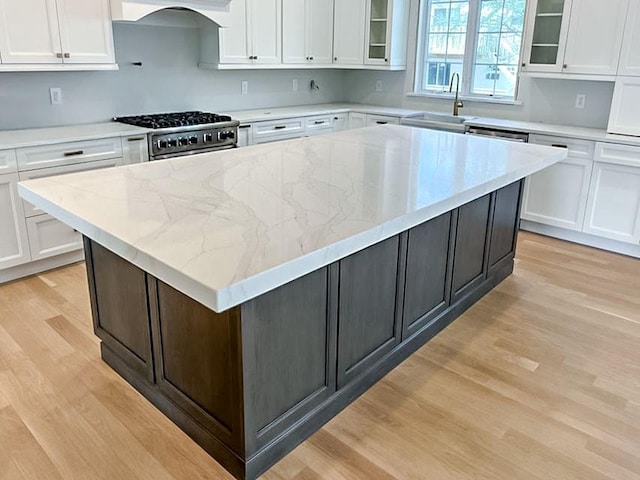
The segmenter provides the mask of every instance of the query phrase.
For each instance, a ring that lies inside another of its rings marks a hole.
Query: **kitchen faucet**
[[[450,87],[449,93],[452,93],[453,89],[453,83],[456,78],[456,87],[455,98],[453,108],[453,116],[459,116],[459,109],[464,107],[463,102],[459,99],[459,95],[460,77],[458,73],[454,73],[451,78]]]

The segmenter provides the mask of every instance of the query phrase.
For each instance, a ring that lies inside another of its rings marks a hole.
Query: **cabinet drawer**
[[[283,139],[302,137],[305,130],[304,121],[301,117],[297,119],[287,119],[279,121],[260,122],[255,124],[253,130],[253,135],[255,143],[259,143]]]
[[[83,248],[82,236],[72,228],[64,224],[50,215],[45,214],[26,219],[28,236],[31,255],[33,261],[51,257],[70,252],[79,250]]]
[[[305,133],[308,135],[314,135],[326,133],[329,133],[333,131],[333,115],[327,115],[325,116],[321,116],[309,117],[305,119]]]
[[[640,147],[603,143],[597,143],[596,146],[594,161],[609,163],[620,165],[624,165],[634,167],[640,167]]]
[[[23,172],[18,173],[20,181],[24,181],[61,175],[105,168],[114,167],[116,164],[116,159],[110,159],[83,164],[70,165]],[[41,215],[43,211],[35,207],[23,199],[25,217],[31,217],[37,215]]]
[[[367,115],[367,126],[371,126],[389,124],[394,124],[399,125],[399,118],[390,116],[371,115]]]
[[[122,143],[119,137],[114,138],[86,141],[65,143],[19,149],[17,151],[17,158],[19,170],[24,171],[75,164],[99,161],[100,160],[122,158]]]
[[[15,150],[2,150],[0,153],[0,175],[3,174],[13,173],[17,171],[17,162],[16,157]]]
[[[544,135],[531,134],[529,138],[529,143],[566,148],[570,157],[592,160],[593,158],[595,147],[595,142],[591,141]]]

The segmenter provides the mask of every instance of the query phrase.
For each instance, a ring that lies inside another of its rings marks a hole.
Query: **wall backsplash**
[[[105,121],[114,116],[176,110],[197,109],[218,112],[266,107],[334,102],[344,100],[343,72],[330,70],[212,71],[198,68],[198,33],[197,29],[127,24],[114,24],[114,31],[117,59],[121,70],[112,72],[0,73],[0,130]],[[61,87],[63,94],[63,105],[51,106],[49,99],[50,87]],[[249,81],[249,94],[241,95],[241,80]],[[312,78],[320,84],[320,91],[313,91],[308,87]],[[292,92],[292,79],[299,79],[299,92]],[[138,61],[144,62],[141,69],[130,64]]]

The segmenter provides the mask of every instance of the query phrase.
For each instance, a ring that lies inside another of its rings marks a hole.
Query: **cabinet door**
[[[364,40],[365,28],[366,0],[335,0],[334,29],[334,57],[333,61],[335,64],[360,65],[364,64]]]
[[[365,64],[380,65],[387,65],[389,57],[389,43],[391,28],[393,0],[368,0],[366,15],[365,42]]]
[[[624,37],[619,67],[618,68],[618,75],[627,76],[640,76],[640,2],[635,1],[631,1],[630,4],[624,31]]]
[[[522,218],[526,220],[581,232],[585,213],[593,163],[593,157],[595,146],[593,142],[546,136],[533,135],[529,138],[531,143],[543,145],[564,147],[568,149],[569,157],[564,161],[555,164],[529,177],[526,182],[523,205]]]
[[[563,71],[567,73],[615,75],[617,71],[621,48],[628,5],[629,0],[582,0],[573,2],[564,62],[566,66]]]
[[[74,251],[81,250],[83,246],[82,241],[82,236],[77,231],[49,215],[45,214],[26,219],[31,258],[35,261]]]
[[[309,63],[308,58],[306,42],[306,2],[303,0],[283,0],[282,7],[282,39],[283,63],[296,64],[304,64]]]
[[[451,272],[450,267],[451,228],[452,214],[449,212],[410,230],[408,236],[408,240],[403,318],[403,340],[415,333],[437,316],[450,305]]]
[[[8,268],[31,261],[25,221],[22,203],[18,195],[16,185],[18,181],[18,174],[6,174],[0,176],[0,269]]]
[[[616,145],[606,145],[600,144],[598,150],[594,166],[584,228],[584,232],[619,241],[635,244],[640,243],[640,148]],[[617,163],[607,163],[611,161]]]
[[[468,292],[472,290],[484,280],[487,266],[486,250],[491,201],[491,196],[487,195],[465,205],[458,209],[457,229],[456,233],[452,287],[452,294],[454,303]]]
[[[115,63],[112,25],[109,0],[57,0],[60,26],[60,33],[64,55],[64,63],[79,64],[102,64]]]
[[[219,63],[224,64],[244,64],[251,63],[250,57],[254,54],[250,50],[250,42],[249,35],[252,17],[248,13],[248,0],[234,0],[230,5],[229,27],[219,29]]]
[[[10,64],[22,64],[26,63],[41,64],[57,64],[62,63],[62,50],[59,29],[58,17],[55,0],[0,0],[0,48],[3,63]]]
[[[517,234],[519,227],[519,220],[520,202],[522,190],[522,181],[519,181],[502,188],[496,192],[493,213],[493,217],[489,247],[489,276],[512,263],[515,253]]]
[[[528,2],[527,21],[524,52],[526,56],[522,67],[524,71],[539,72],[558,72],[562,71],[572,0],[535,0]]]
[[[252,0],[249,4],[251,11],[251,52],[254,57],[254,63],[263,64],[276,64],[281,63],[282,27],[282,0]]]
[[[308,54],[313,64],[331,64],[333,60],[333,32],[334,0],[307,0],[307,14],[306,18]]]
[[[146,135],[138,135],[140,136],[122,137],[122,145],[123,157],[122,162],[116,162],[120,165],[127,165],[146,162],[149,161],[148,141]]]
[[[366,126],[367,117],[366,114],[354,112],[349,112],[349,118],[348,125],[349,129],[353,129],[362,128]]]
[[[17,170],[17,162],[15,150],[2,150],[0,153],[0,175],[2,174],[15,173]]]
[[[608,127],[608,132],[627,135],[640,135],[640,111],[637,106],[640,104],[640,78],[634,77],[617,77],[615,85]]]
[[[340,261],[338,323],[338,370],[337,381],[340,388],[359,375],[399,343],[401,334],[401,322],[397,317],[397,297],[399,246],[399,237],[392,238],[357,253]]]
[[[348,129],[349,119],[349,115],[345,113],[339,114],[334,115],[333,120],[333,131],[336,132],[346,130]]]

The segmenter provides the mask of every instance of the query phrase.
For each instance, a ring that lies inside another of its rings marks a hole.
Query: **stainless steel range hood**
[[[150,14],[164,9],[173,8],[192,10],[208,18],[219,26],[224,27],[229,26],[229,11],[231,0],[111,0],[112,17],[113,21],[124,21],[135,22]]]

